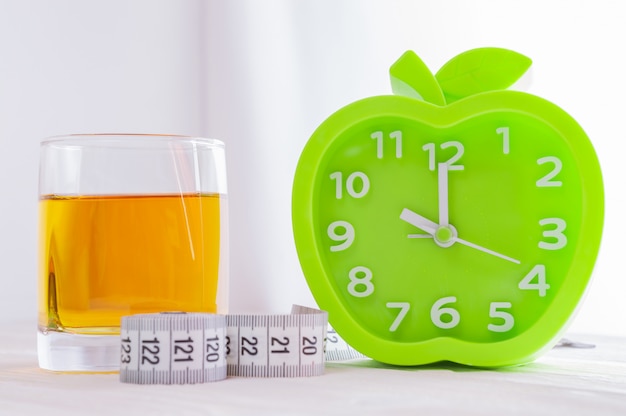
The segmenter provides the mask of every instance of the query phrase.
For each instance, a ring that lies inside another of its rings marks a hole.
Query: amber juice
[[[39,324],[41,332],[54,331],[88,334],[111,334],[119,332],[120,318],[125,315],[166,311],[216,312],[216,302],[220,253],[220,207],[225,204],[224,195],[173,194],[169,195],[80,196],[76,197],[45,196],[40,199],[40,221]]]

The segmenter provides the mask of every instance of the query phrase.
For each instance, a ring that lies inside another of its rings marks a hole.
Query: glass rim
[[[65,146],[91,147],[105,145],[112,148],[126,148],[131,144],[136,144],[140,143],[145,145],[152,143],[156,144],[177,143],[190,143],[213,147],[224,148],[224,142],[218,139],[196,136],[173,134],[143,133],[89,133],[79,134],[69,134],[52,136],[42,139],[39,146],[44,147],[57,145],[62,147]]]

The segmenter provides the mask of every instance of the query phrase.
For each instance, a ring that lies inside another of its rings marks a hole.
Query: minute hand
[[[438,197],[439,219],[439,226],[445,226],[449,225],[448,198],[448,171],[449,171],[447,163],[438,163]]]

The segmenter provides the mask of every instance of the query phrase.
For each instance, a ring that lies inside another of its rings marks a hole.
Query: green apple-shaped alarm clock
[[[531,94],[507,90],[530,66],[530,58],[502,48],[479,48],[462,53],[445,64],[434,76],[414,52],[406,52],[390,69],[394,95],[370,97],[350,104],[334,113],[319,126],[305,146],[297,166],[293,186],[292,215],[295,242],[303,273],[319,307],[328,311],[330,323],[348,344],[367,356],[381,362],[398,365],[417,365],[446,360],[467,365],[491,367],[520,364],[533,360],[556,343],[572,317],[586,289],[600,245],[604,210],[603,184],[598,159],[589,139],[577,122],[558,106]]]

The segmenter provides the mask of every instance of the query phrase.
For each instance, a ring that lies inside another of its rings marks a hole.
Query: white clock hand
[[[434,222],[406,208],[401,213],[400,218],[410,224],[426,232],[435,239],[435,242],[442,247],[448,247],[457,242],[463,245],[517,264],[522,264],[519,260],[510,257],[486,248],[462,239],[457,236],[457,231],[452,225],[440,226]]]
[[[517,264],[521,264],[522,263],[518,260],[496,252],[492,250],[486,248],[456,237],[455,241],[462,244],[486,253],[500,258]]]
[[[429,234],[434,237],[436,232],[439,225],[432,221],[406,208],[402,212],[400,216],[401,219],[416,227],[421,229]]]
[[[438,195],[439,217],[439,226],[449,226],[448,200],[448,171],[449,171],[447,163],[438,163]]]
[[[417,234],[413,234],[409,235],[409,238],[433,237],[438,246],[444,247],[448,247],[454,244],[456,236],[456,229],[450,225],[443,227],[440,226],[436,223],[406,208],[402,212],[400,216],[401,219],[418,228],[419,228],[428,233],[428,236]]]

